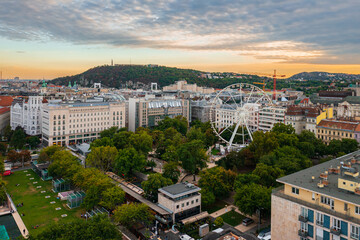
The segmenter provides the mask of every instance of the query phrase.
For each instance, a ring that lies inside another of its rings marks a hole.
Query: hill
[[[72,85],[76,82],[80,86],[90,87],[99,82],[103,85],[107,87],[121,88],[130,87],[130,88],[143,87],[148,88],[152,82],[158,83],[159,87],[163,87],[169,85],[179,80],[187,80],[188,83],[195,83],[200,86],[204,86],[218,88],[223,88],[231,84],[240,82],[246,82],[250,83],[254,81],[258,81],[260,77],[252,75],[229,73],[216,73],[206,74],[200,71],[189,69],[184,69],[153,65],[117,65],[113,66],[105,65],[92,68],[80,74],[53,79],[51,82],[58,85],[68,85],[70,81]]]
[[[317,80],[321,81],[328,80],[360,80],[360,75],[358,74],[352,74],[338,73],[318,72],[303,72],[296,74],[289,78],[287,79],[292,80]]]

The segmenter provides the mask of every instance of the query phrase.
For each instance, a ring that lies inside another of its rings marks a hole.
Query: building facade
[[[360,122],[356,121],[333,120],[331,119],[322,119],[316,128],[316,134],[317,138],[321,139],[324,143],[329,144],[331,140],[335,139],[337,140],[346,139],[344,138],[354,139],[360,142]]]
[[[173,84],[163,87],[163,91],[187,91],[200,93],[205,94],[210,94],[215,92],[215,90],[214,88],[210,88],[197,86],[197,84],[188,84],[186,80],[185,82],[184,80],[182,81],[178,81]]]
[[[331,108],[322,109],[319,107],[315,107],[289,106],[286,111],[285,116],[285,125],[291,125],[295,130],[295,134],[300,134],[303,130],[307,130],[316,134],[316,127],[322,119],[328,119],[333,118],[333,109]]]
[[[279,240],[297,239],[340,240],[360,239],[360,183],[358,170],[360,166],[360,151],[358,151],[333,160],[332,160],[278,179],[284,186],[273,191],[272,195],[271,214],[271,238]]]
[[[149,99],[143,98],[129,98],[129,108],[128,112],[129,120],[129,131],[135,131],[139,127],[152,127],[157,126],[159,122],[167,116],[173,118],[177,116],[181,116],[185,117],[189,121],[191,118],[190,105],[190,101],[186,99],[159,99],[153,98]]]
[[[284,123],[285,121],[285,113],[286,109],[282,107],[275,106],[271,107],[265,107],[259,110],[259,117],[258,130],[267,132],[271,130],[276,123]]]
[[[178,222],[189,217],[199,214],[201,211],[201,199],[200,188],[192,184],[188,183],[180,183],[164,187],[158,190],[158,205],[166,210],[172,214],[173,223]]]
[[[125,102],[81,102],[69,103],[56,101],[44,105],[42,111],[42,133],[43,145],[50,146],[55,144],[64,146],[86,142],[91,142],[100,136],[100,132],[111,127],[115,126],[119,128],[125,127]]]
[[[10,115],[10,125],[13,131],[19,126],[23,128],[26,134],[31,135],[41,135],[41,119],[43,100],[43,96],[30,96],[28,97],[18,98],[13,101],[11,106]]]
[[[198,120],[202,122],[206,122],[210,121],[211,118],[210,113],[211,112],[210,110],[212,106],[210,101],[205,100],[201,100],[193,101],[192,99],[191,104],[191,121]]]

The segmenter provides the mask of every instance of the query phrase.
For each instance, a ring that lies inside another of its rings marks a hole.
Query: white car
[[[271,233],[270,231],[268,232],[261,232],[257,237],[258,239],[263,240],[271,240]]]
[[[180,237],[181,240],[193,240],[195,239],[186,234],[182,235]]]

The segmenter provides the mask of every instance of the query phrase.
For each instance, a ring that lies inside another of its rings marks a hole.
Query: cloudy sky
[[[270,72],[275,68],[281,73],[290,75],[298,72],[320,70],[334,72],[360,73],[360,1],[356,0],[219,0],[101,0],[0,0],[0,70],[3,74],[3,78],[12,78],[16,76],[23,78],[48,78],[79,73],[91,67],[110,63],[111,59],[120,64],[146,64],[150,63],[171,66],[194,68],[209,71],[258,72]]]

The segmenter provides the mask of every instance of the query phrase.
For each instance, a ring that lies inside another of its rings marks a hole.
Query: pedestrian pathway
[[[18,212],[16,211],[15,210],[12,214],[13,217],[20,231],[24,238],[28,238],[28,235],[29,233],[25,225]]]

